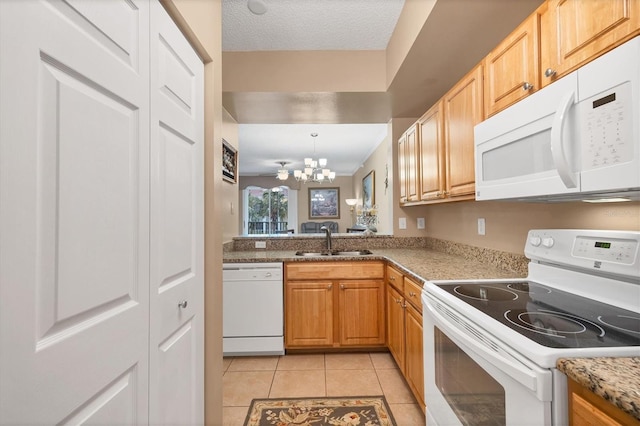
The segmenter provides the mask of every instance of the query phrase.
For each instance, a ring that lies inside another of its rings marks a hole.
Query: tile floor
[[[384,395],[390,407],[398,426],[425,426],[424,416],[393,359],[389,353],[359,353],[357,354],[301,354],[267,357],[224,357],[223,394],[223,424],[229,426],[242,426],[252,399],[258,398],[333,396],[351,396]]]

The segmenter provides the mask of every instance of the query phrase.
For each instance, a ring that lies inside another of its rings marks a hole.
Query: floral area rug
[[[326,425],[345,426],[397,426],[384,396],[366,397],[299,398],[265,399],[252,399],[244,426],[322,426]]]

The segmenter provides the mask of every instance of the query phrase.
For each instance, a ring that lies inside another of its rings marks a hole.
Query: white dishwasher
[[[228,356],[257,355],[284,355],[283,320],[283,268],[282,263],[224,263],[223,268],[223,355]]]

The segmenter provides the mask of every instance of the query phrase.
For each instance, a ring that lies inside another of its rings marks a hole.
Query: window
[[[285,186],[281,186],[268,189],[254,186],[249,186],[244,191],[244,217],[243,234],[248,235],[271,234],[281,234],[297,228],[297,191],[291,189]]]

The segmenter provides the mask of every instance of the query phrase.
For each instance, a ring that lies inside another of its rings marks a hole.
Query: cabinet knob
[[[533,87],[533,85],[532,84],[528,82],[524,82],[522,86],[522,88],[524,91],[528,91],[532,89]]]
[[[331,290],[332,288],[332,284],[329,284],[327,287],[328,290]]]
[[[556,73],[556,71],[550,68],[549,68],[545,70],[544,75],[547,77],[551,77],[555,75]]]
[[[341,291],[342,290],[346,289],[345,288],[345,285],[344,284],[340,284]]]
[[[401,299],[395,299],[395,301],[397,304],[401,304]]]
[[[187,307],[188,306],[188,302],[185,300],[183,300],[178,303],[178,307],[183,309]]]

